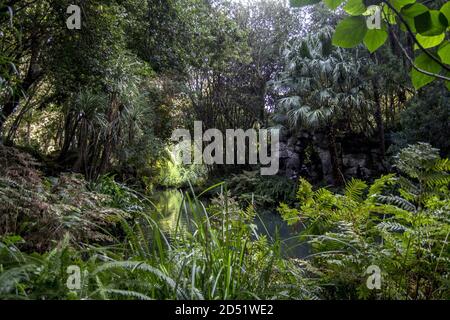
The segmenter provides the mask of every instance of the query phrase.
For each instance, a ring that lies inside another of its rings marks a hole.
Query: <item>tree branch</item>
[[[408,54],[405,48],[404,48],[399,40],[395,34],[395,33],[390,31],[390,32],[396,40],[400,48],[404,54],[411,64],[413,68],[417,70],[417,71],[426,75],[435,77],[443,80],[450,81],[450,78],[448,77],[443,76],[439,74],[435,74],[431,72],[424,70],[415,65],[413,60]]]
[[[384,3],[398,16],[400,20],[405,26],[409,34],[412,36],[413,40],[423,52],[427,55],[433,60],[440,65],[447,71],[450,72],[450,68],[444,64],[437,58],[422,46],[418,40],[416,38],[410,26],[409,25],[401,15],[388,1],[384,0],[383,0],[383,4]],[[398,38],[396,36],[396,40],[399,42]],[[443,77],[447,79],[449,78]]]

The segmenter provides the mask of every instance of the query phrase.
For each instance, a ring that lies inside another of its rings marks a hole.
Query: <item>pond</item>
[[[257,227],[257,233],[261,235],[267,235],[268,239],[273,239],[277,233],[282,243],[282,252],[285,257],[302,258],[309,254],[309,246],[305,243],[300,243],[297,236],[301,230],[290,227],[286,224],[275,210],[260,210],[254,222]],[[164,232],[169,235],[175,231],[178,223],[178,230],[188,230],[189,226],[189,219],[180,209],[183,204],[183,194],[179,190],[173,189],[168,189],[155,192],[151,198],[157,208],[158,214],[152,217],[157,221]]]

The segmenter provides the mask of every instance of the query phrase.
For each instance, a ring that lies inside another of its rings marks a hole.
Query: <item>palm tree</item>
[[[284,55],[286,67],[275,84],[276,89],[286,96],[279,101],[277,111],[273,119],[277,122],[283,122],[292,128],[302,128],[312,130],[321,130],[325,132],[328,140],[328,147],[331,159],[334,182],[339,185],[343,183],[343,178],[336,143],[336,136],[339,130],[346,132],[362,132],[368,134],[373,131],[373,124],[372,115],[373,101],[367,98],[370,87],[364,80],[363,76],[370,61],[363,56],[359,56],[360,52],[356,49],[352,52],[333,47],[331,42],[332,28],[324,28],[319,32],[306,38],[293,41],[286,49]]]

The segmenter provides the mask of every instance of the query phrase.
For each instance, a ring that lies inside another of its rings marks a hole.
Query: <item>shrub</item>
[[[450,180],[450,160],[439,158],[438,151],[427,144],[417,144],[402,150],[397,158],[397,166],[401,171],[401,176],[388,175],[376,180],[369,188],[363,181],[353,180],[347,184],[344,194],[334,194],[325,189],[313,190],[311,185],[305,180],[301,180],[297,195],[299,206],[294,208],[282,204],[279,210],[284,219],[290,224],[303,223],[308,227],[300,236],[311,244],[313,252],[309,261],[310,267],[316,275],[319,286],[323,288],[326,298],[434,299],[450,299],[449,285],[450,257],[447,245],[450,232],[450,204],[448,187]],[[382,285],[380,290],[371,291],[367,288],[365,270],[372,265],[378,265],[382,272]]]

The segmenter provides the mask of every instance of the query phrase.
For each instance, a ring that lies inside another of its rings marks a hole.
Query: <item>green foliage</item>
[[[254,171],[243,171],[243,173],[233,175],[229,182],[229,188],[232,194],[238,197],[239,200],[246,203],[251,203],[258,206],[272,206],[281,201],[287,201],[293,198],[295,191],[295,183],[285,177],[275,176],[265,177],[261,176],[259,170]]]
[[[348,17],[340,22],[336,27],[335,33],[333,37],[333,44],[339,46],[343,48],[352,48],[362,42],[365,37],[367,32],[365,19],[362,17]]]
[[[398,156],[397,166],[404,175],[397,178],[393,175],[385,176],[375,181],[369,188],[363,181],[353,180],[348,183],[343,194],[334,194],[324,189],[314,191],[307,181],[301,179],[298,198],[299,204],[295,209],[282,204],[278,210],[288,222],[301,222],[307,226],[300,236],[311,244],[313,252],[309,262],[318,278],[317,284],[322,287],[326,298],[349,299],[449,299],[448,283],[450,260],[447,241],[450,233],[449,206],[449,159],[439,159],[437,150],[425,144],[417,144],[402,150]],[[381,289],[370,291],[366,286],[367,275],[363,273],[371,265],[377,265],[381,269],[382,275]]]
[[[275,90],[287,92],[279,102],[277,112],[273,117],[277,123],[286,124],[290,127],[301,127],[309,129],[326,129],[342,127],[349,128],[356,132],[363,132],[368,135],[372,130],[369,122],[370,114],[373,103],[368,93],[370,83],[365,82],[366,70],[371,67],[371,62],[358,51],[351,52],[331,47],[331,28],[324,28],[315,34],[305,38],[297,39],[285,50],[285,70],[279,74],[279,79],[273,85]],[[287,116],[288,121],[277,121],[278,113]]]
[[[155,176],[152,181],[152,182],[164,187],[176,188],[183,187],[187,187],[190,185],[199,185],[203,184],[207,177],[208,172],[206,167],[208,166],[196,164],[185,165],[176,161],[169,156],[159,159],[154,167],[155,172]],[[167,154],[171,154],[171,152],[167,150]]]
[[[374,52],[383,45],[386,41],[388,37],[388,35],[386,31],[377,29],[369,29],[371,30],[367,30],[366,34],[364,37],[364,41],[363,41],[367,49],[372,53]]]
[[[416,57],[415,62],[416,66],[426,71],[437,74],[441,71],[441,66],[424,53],[423,53]],[[434,77],[425,74],[415,69],[412,69],[411,74],[412,82],[415,88],[420,88],[430,83],[434,80]]]
[[[385,43],[388,37],[387,30],[398,24],[402,30],[410,34],[416,43],[413,49],[426,52],[417,55],[414,60],[414,65],[411,71],[411,78],[414,86],[417,90],[436,79],[436,75],[440,75],[441,79],[449,80],[446,76],[449,70],[448,56],[446,47],[450,44],[445,35],[449,27],[450,7],[447,3],[442,3],[440,8],[434,9],[434,5],[427,5],[414,0],[395,1],[391,0],[370,2],[371,7],[375,6],[383,13],[381,17],[382,21],[381,29],[375,29],[369,30],[366,21],[367,17],[374,14],[365,0],[348,0],[343,8],[351,17],[345,18],[338,23],[333,38],[333,44],[345,48],[352,48],[363,42],[370,52],[374,52]],[[344,1],[333,1],[323,0],[330,9],[335,10]],[[292,1],[291,5],[295,7],[312,4],[316,2]],[[443,74],[442,69],[446,70]]]
[[[126,235],[125,241],[112,247],[88,247],[82,250],[74,251],[67,241],[62,243],[52,251],[39,255],[30,255],[20,251],[11,237],[0,240],[0,296],[4,299],[142,299],[227,299],[312,298],[317,297],[314,288],[308,286],[308,280],[302,278],[304,272],[294,263],[281,259],[278,242],[269,243],[266,237],[254,236],[251,222],[256,214],[251,207],[246,210],[239,209],[237,203],[224,193],[214,200],[206,211],[195,195],[185,194],[184,210],[191,210],[191,219],[192,231],[175,233],[170,243],[161,232],[157,224],[146,214],[132,224],[122,220],[122,225]],[[82,272],[81,289],[70,291],[65,285],[67,277],[66,270],[69,265],[79,266]],[[290,283],[303,284],[299,286],[291,286]]]
[[[90,191],[87,182],[77,174],[62,174],[57,178],[42,178],[42,172],[37,169],[40,164],[27,154],[18,152],[15,148],[0,147],[0,192],[0,197],[2,204],[0,211],[0,235],[18,235],[26,240],[24,247],[42,252],[53,246],[53,241],[58,241],[66,237],[75,244],[90,241],[94,243],[110,242],[112,238],[110,231],[119,218],[128,217],[129,213],[111,206],[112,200],[105,194]]]
[[[448,120],[450,116],[450,107],[447,102],[450,98],[450,94],[443,85],[432,85],[423,89],[422,94],[411,99],[408,104],[406,109],[400,114],[400,130],[393,134],[393,144],[390,148],[390,152],[394,154],[409,144],[420,142],[427,142],[441,150],[443,156],[450,156],[450,140],[447,138],[450,134],[450,124]]]
[[[51,233],[47,237],[56,241],[42,253],[26,253],[30,242],[12,233],[2,235],[0,242],[0,298],[5,299],[270,299],[294,298],[299,299],[333,298],[344,299],[447,299],[450,295],[447,284],[450,259],[447,246],[450,229],[449,174],[450,160],[439,158],[436,150],[423,143],[405,148],[398,156],[397,166],[404,174],[399,176],[389,175],[381,177],[370,186],[359,180],[349,180],[342,194],[336,194],[324,188],[316,190],[304,179],[300,179],[294,208],[282,203],[278,211],[290,225],[301,223],[307,227],[298,237],[311,245],[312,254],[305,260],[281,258],[279,240],[270,241],[256,232],[253,222],[257,214],[252,205],[243,211],[236,199],[225,190],[212,199],[206,207],[194,193],[184,193],[180,216],[188,218],[188,228],[182,229],[177,225],[169,238],[149,213],[153,208],[145,198],[116,183],[112,177],[103,177],[94,188],[110,195],[110,199],[102,206],[114,204],[133,214],[135,219],[131,221],[119,216],[115,221],[120,223],[123,234],[121,239],[113,239],[112,246],[83,243],[86,238],[79,238],[75,243],[70,232],[58,240],[58,234]],[[63,193],[83,208],[80,181],[65,176]],[[367,288],[365,271],[369,265],[378,265],[382,272],[381,289],[372,291]],[[80,266],[81,276],[80,288],[72,291],[67,288],[67,266]],[[23,179],[36,179],[25,170],[19,177]],[[43,183],[43,188],[50,188],[52,183]],[[76,227],[88,233],[86,227]],[[140,203],[137,207],[129,208],[133,204]],[[98,206],[95,210],[105,210]]]

